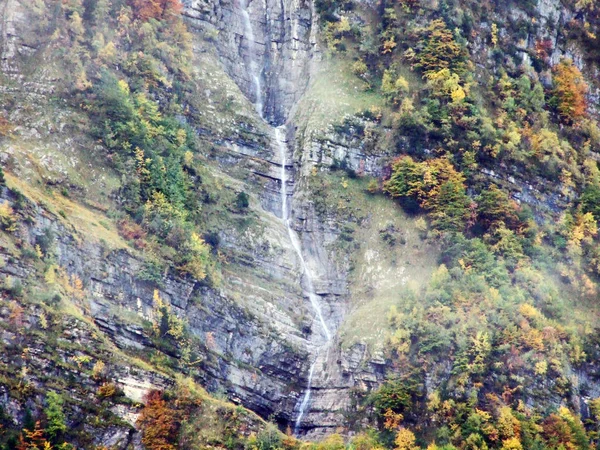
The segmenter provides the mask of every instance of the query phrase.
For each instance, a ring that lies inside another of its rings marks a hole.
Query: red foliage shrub
[[[553,41],[549,38],[544,38],[544,39],[536,41],[535,45],[535,49],[537,57],[541,59],[546,62],[547,62],[552,52],[553,46]]]
[[[147,234],[143,228],[138,224],[127,219],[123,219],[118,222],[118,231],[121,236],[125,239],[129,241],[134,241],[135,246],[140,249],[146,246],[144,239],[146,238]]]

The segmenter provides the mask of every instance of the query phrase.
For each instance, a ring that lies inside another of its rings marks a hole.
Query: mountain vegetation
[[[303,289],[321,299],[348,297],[342,311],[376,310],[373,326],[355,327],[333,306],[325,308],[327,320],[341,329],[333,350],[352,348],[351,335],[370,356],[381,355],[374,378],[351,386],[343,423],[328,424],[326,435],[316,442],[294,435],[294,411],[268,416],[255,391],[270,391],[259,380],[308,356],[293,345],[315,332],[296,303],[278,328],[255,325],[257,314],[241,297],[275,321],[284,313],[261,299],[265,292],[285,298],[293,288],[277,281],[287,265],[283,251],[251,232],[258,228],[280,240],[289,238],[276,222],[272,166],[286,165],[263,157],[270,150],[268,124],[241,94],[248,86],[204,84],[208,78],[229,77],[207,48],[217,44],[219,31],[194,27],[190,0],[36,0],[28,3],[29,35],[39,45],[24,67],[43,66],[54,86],[42,105],[11,92],[17,81],[3,65],[0,126],[2,199],[0,205],[2,295],[0,308],[0,449],[140,448],[163,450],[200,448],[314,450],[455,450],[591,450],[600,446],[600,235],[600,129],[598,122],[600,7],[592,0],[533,1],[411,0],[315,0],[323,77],[340,70],[334,86],[349,85],[351,101],[319,90],[317,74],[298,105],[294,132],[288,194],[308,201],[289,218],[303,234],[329,227],[322,245],[303,246],[316,254],[332,252],[339,258],[326,269],[302,260],[301,271],[314,266],[328,275],[344,267],[343,281],[354,288],[376,258],[360,260],[368,238],[378,239],[382,259],[399,251],[420,276],[387,292],[383,312],[371,304],[376,289],[341,289],[330,297],[324,282]],[[64,148],[33,157],[21,130],[37,119],[58,134],[53,115],[68,115],[67,133],[76,137],[66,145],[81,148],[74,158]],[[114,289],[105,303],[89,300],[119,275],[106,264],[97,275],[82,279],[82,253],[68,259],[74,248],[91,252],[94,261],[140,262],[135,275],[143,288]],[[330,161],[314,153],[329,140],[336,149],[358,141],[361,164],[338,152]],[[302,365],[280,376],[289,384],[279,401],[302,388]],[[369,220],[387,214],[401,217],[404,235],[391,222],[373,234]],[[46,165],[65,157],[66,181],[54,182]],[[358,372],[369,363],[363,360],[352,369],[339,356],[336,371]],[[101,188],[83,171],[86,166],[103,171]],[[249,347],[238,350],[231,337],[240,330]],[[272,273],[260,273],[261,256],[277,267]],[[278,345],[254,341],[254,327]],[[335,100],[354,111],[333,114]],[[244,285],[245,277],[257,279],[258,290]],[[227,378],[227,363],[241,370]],[[126,294],[138,301],[123,308]],[[216,101],[198,100],[207,91]],[[313,121],[331,124],[310,130]],[[197,321],[219,330],[205,331]],[[382,269],[380,277],[396,277]]]

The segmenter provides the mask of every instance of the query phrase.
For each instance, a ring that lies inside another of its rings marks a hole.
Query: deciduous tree
[[[554,76],[553,103],[557,108],[560,118],[564,123],[571,124],[585,117],[587,113],[587,104],[586,95],[588,91],[588,86],[579,70],[570,59],[564,58],[553,68]]]

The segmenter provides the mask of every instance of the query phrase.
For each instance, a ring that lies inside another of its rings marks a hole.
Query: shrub
[[[259,450],[273,450],[280,449],[282,445],[282,436],[276,425],[272,423],[267,423],[267,425],[257,434],[256,439],[256,448]]]
[[[60,436],[67,430],[66,419],[63,409],[64,400],[59,394],[54,391],[49,391],[46,396],[46,407],[44,410],[47,422],[46,431],[51,440],[55,441]]]
[[[48,227],[46,227],[41,234],[36,237],[36,243],[44,255],[49,255],[53,253],[54,247],[55,237],[55,233]]]
[[[24,428],[21,433],[19,437],[19,441],[17,445],[17,450],[30,450],[53,449],[49,442],[48,442],[44,436],[44,431],[41,426],[40,421],[37,421],[32,429],[28,428]]]
[[[114,397],[117,393],[117,388],[115,384],[113,383],[103,383],[98,389],[97,393],[98,397],[104,399]]]
[[[142,227],[142,226],[128,219],[122,219],[117,223],[118,227],[119,234],[125,239],[131,241],[136,241],[140,240],[145,239],[146,233]]]
[[[210,255],[210,248],[200,236],[193,232],[191,233],[189,241],[186,243],[179,270],[190,275],[198,280],[204,280],[208,274],[214,271],[214,269]]]
[[[235,202],[236,207],[240,210],[244,210],[248,208],[249,206],[249,197],[247,193],[242,191],[237,194]]]

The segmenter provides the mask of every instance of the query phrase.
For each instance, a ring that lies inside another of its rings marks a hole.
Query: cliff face
[[[338,123],[376,102],[369,98],[363,104],[322,112],[317,104],[340,94],[335,74],[323,63],[317,37],[318,21],[312,1],[184,0],[184,13],[196,38],[195,55],[199,105],[209,105],[201,123],[188,122],[211,149],[207,162],[215,177],[234,189],[251,193],[250,219],[236,217],[234,221],[217,221],[220,247],[226,258],[221,284],[217,289],[167,272],[159,282],[143,281],[144,255],[127,246],[107,246],[90,237],[90,231],[47,207],[40,198],[28,204],[28,214],[21,214],[18,239],[31,248],[49,230],[53,233],[57,264],[83,281],[86,312],[99,330],[123,351],[158,351],[144,324],[153,319],[155,291],[170,304],[175,314],[186,320],[200,356],[192,374],[211,391],[220,392],[265,417],[273,416],[282,424],[294,424],[314,366],[312,393],[298,431],[313,438],[345,424],[355,407],[352,395],[364,393],[379,385],[390,368],[374,337],[382,339],[382,330],[370,330],[365,307],[380,315],[387,311],[378,302],[408,284],[423,282],[434,266],[439,249],[420,241],[413,222],[394,209],[390,214],[374,200],[368,206],[364,192],[347,192],[338,186],[325,186],[342,194],[319,204],[315,174],[342,163],[347,171],[381,177],[394,149],[385,129],[362,117],[344,130],[306,125],[313,116],[324,115],[323,123]],[[16,136],[27,144],[27,154],[9,142],[2,142],[1,158],[26,186],[39,170],[49,183],[70,183],[70,171],[85,172],[87,161],[73,147],[95,148],[66,113],[49,118],[39,111],[54,107],[51,62],[44,59],[43,44],[32,34],[25,1],[5,0],[2,7],[2,71],[7,80],[3,94],[29,103],[10,109],[11,121],[17,124]],[[283,125],[287,155],[285,167],[290,223],[300,240],[304,262],[313,275],[312,285],[333,339],[324,346],[318,341],[319,325],[309,299],[306,272],[282,220],[281,157],[273,125]],[[504,170],[493,172],[485,169],[482,174],[514,185],[514,197],[539,209],[559,211],[565,200],[548,185],[547,193],[536,192],[537,187],[518,182]],[[33,264],[5,249],[1,273],[28,284]],[[242,105],[234,119],[209,109],[221,89]],[[114,179],[109,172],[94,168],[90,175],[99,190],[109,190]],[[549,21],[553,11],[565,18],[559,2],[539,3],[539,14]],[[401,243],[383,247],[378,236],[390,232]],[[225,88],[208,84],[210,77],[221,77],[229,82]],[[64,150],[65,160],[48,150],[47,141]],[[573,52],[558,45],[551,59]],[[357,87],[345,85],[343,95],[355,96]],[[432,386],[440,384],[444,374],[427,378]],[[16,200],[5,190],[2,199],[14,205]],[[129,443],[129,435],[117,439],[121,449]],[[141,373],[138,380],[142,385],[154,376]],[[248,104],[263,104],[259,115]],[[536,36],[530,36],[524,48],[533,46]],[[526,13],[516,10],[511,13],[517,18]],[[165,377],[152,384],[169,383]],[[344,186],[344,177],[334,182]],[[317,88],[324,81],[324,93]]]
[[[281,1],[266,0],[246,2],[245,0],[217,1],[186,0],[184,14],[189,18],[189,22],[194,29],[213,40],[220,61],[229,75],[253,103],[257,101],[254,85],[253,74],[250,66],[254,63],[258,66],[262,93],[265,99],[264,106],[265,117],[271,122],[282,123],[286,120],[292,107],[301,97],[309,82],[310,67],[312,60],[318,53],[316,36],[317,24],[313,2]]]
[[[220,146],[213,158],[225,177],[230,177],[252,194],[254,220],[248,227],[226,222],[219,232],[220,246],[229,259],[223,273],[222,287],[214,289],[168,274],[157,284],[139,279],[145,262],[135,250],[106,247],[50,210],[32,202],[17,235],[23,245],[35,246],[39,237],[50,231],[57,265],[83,281],[86,309],[96,326],[119,347],[127,351],[143,351],[155,348],[142,323],[152,319],[155,290],[170,303],[176,315],[186,319],[191,333],[203,344],[197,377],[211,390],[227,392],[228,397],[267,417],[273,415],[283,423],[294,422],[306,386],[312,351],[314,312],[303,292],[303,270],[280,217],[281,209],[279,157],[271,128],[257,121],[255,138],[217,137],[213,127],[206,140]],[[252,3],[246,7],[255,33],[255,45],[249,46],[240,31],[244,28],[241,4],[216,3],[208,6],[193,1],[185,6],[193,29],[205,36],[214,32],[214,48],[220,64],[253,102],[249,69],[250,59],[259,61],[265,94],[264,116],[274,123],[283,123],[308,84],[311,59],[317,54],[312,4]],[[42,158],[47,183],[71,183],[65,163],[84,171],[80,153],[71,150],[71,161],[62,161],[47,148],[45,141],[67,149],[72,141],[89,145],[80,130],[71,128],[69,115],[47,119],[43,111],[50,106],[53,81],[44,65],[30,66],[34,60],[44,60],[44,44],[31,32],[26,6],[13,0],[4,4],[2,72],[14,82],[8,93],[37,109],[40,121],[33,121],[23,107],[11,110],[11,121],[18,124],[16,135],[30,144],[32,151],[26,156],[7,142],[3,149],[3,159],[25,183],[33,178],[28,160]],[[327,323],[336,329],[344,318],[347,264],[334,265],[326,245],[336,240],[339,223],[322,224],[307,200],[295,201],[302,196],[297,178],[302,170],[294,160],[286,165],[294,228],[300,233],[307,263],[316,274],[315,285]],[[7,263],[1,273],[28,286],[33,270],[27,260],[6,254]],[[326,363],[317,370],[317,389],[329,382],[337,393],[348,386],[326,380],[327,367],[337,359],[332,350]],[[326,409],[341,409],[348,403],[330,395]],[[290,123],[286,140],[299,161],[300,153],[294,149],[294,130]],[[92,175],[104,190],[111,180],[103,174]],[[336,426],[342,421],[341,415],[326,425]],[[12,206],[15,198],[4,197]],[[309,417],[307,423],[321,421]]]

